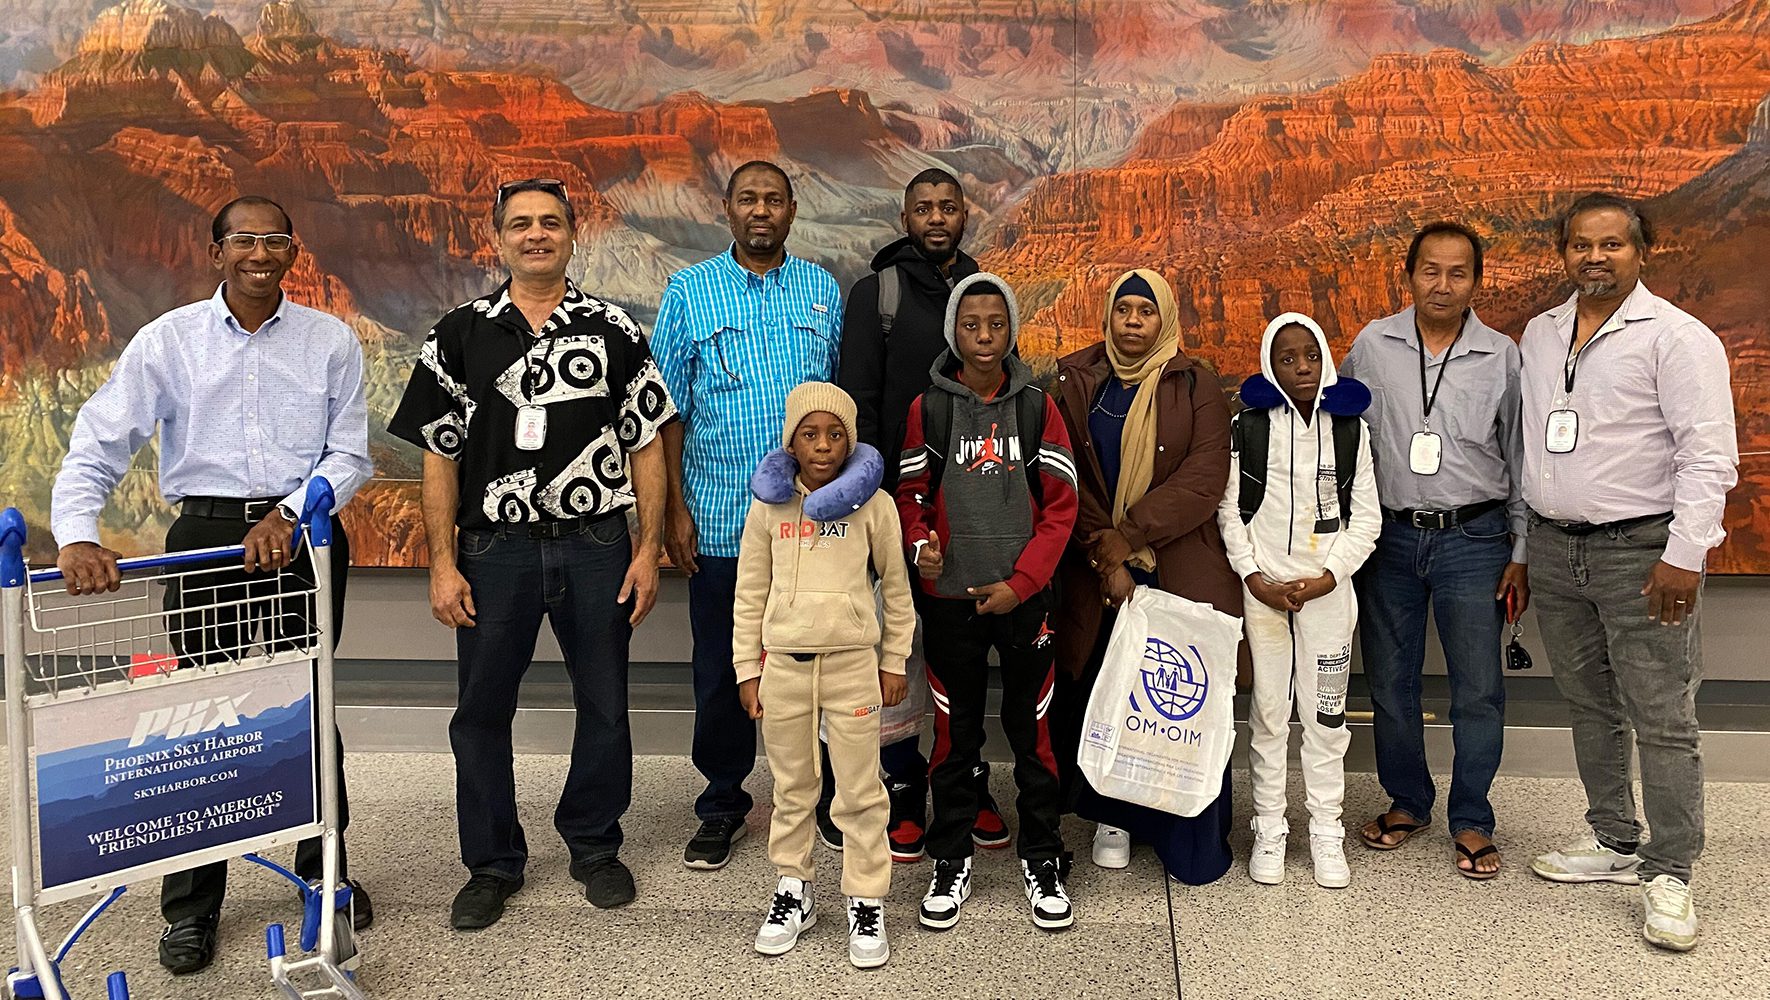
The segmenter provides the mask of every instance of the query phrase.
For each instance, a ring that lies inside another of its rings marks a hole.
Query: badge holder
[[[1572,409],[1562,408],[1551,411],[1546,422],[1546,435],[1545,446],[1548,453],[1555,454],[1564,454],[1572,452],[1577,444],[1579,425],[1578,413]]]
[[[1409,452],[1410,469],[1414,474],[1429,476],[1437,474],[1440,470],[1442,457],[1442,438],[1437,434],[1430,431],[1429,427],[1412,435]]]
[[[544,446],[547,430],[547,415],[545,407],[537,404],[527,404],[518,407],[515,427],[514,444],[517,449],[527,451],[538,451]]]

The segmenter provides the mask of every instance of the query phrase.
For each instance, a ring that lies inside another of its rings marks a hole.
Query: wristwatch
[[[298,515],[289,507],[286,504],[280,503],[276,505],[276,509],[288,523],[293,524],[299,520]]]

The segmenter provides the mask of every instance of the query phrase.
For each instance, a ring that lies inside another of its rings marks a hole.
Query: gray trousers
[[[1653,839],[1639,848],[1642,881],[1664,874],[1688,881],[1704,843],[1704,790],[1695,697],[1701,681],[1700,596],[1681,626],[1666,626],[1648,618],[1647,599],[1640,593],[1667,540],[1670,519],[1575,536],[1533,515],[1528,540],[1529,573],[1533,602],[1557,687],[1569,703],[1577,766],[1588,797],[1587,819],[1599,839],[1612,846],[1641,840],[1631,780],[1631,729],[1640,753],[1643,806]]]

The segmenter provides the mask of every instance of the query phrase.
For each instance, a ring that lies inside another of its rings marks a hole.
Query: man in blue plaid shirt
[[[739,703],[732,661],[733,610],[740,536],[749,501],[748,479],[766,452],[778,445],[788,391],[805,381],[832,381],[836,370],[841,316],[839,285],[823,267],[788,254],[784,248],[797,208],[786,172],[771,162],[753,161],[736,168],[729,180],[723,205],[734,241],[729,251],[673,274],[665,290],[650,346],[681,418],[663,429],[670,476],[665,545],[672,563],[689,574],[696,718],[691,759],[709,783],[695,803],[701,825],[684,852],[687,867],[712,870],[727,864],[732,844],[743,836],[752,798],[743,787],[756,758],[755,725]]]

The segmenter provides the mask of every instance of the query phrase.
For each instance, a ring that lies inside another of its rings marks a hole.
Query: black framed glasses
[[[556,178],[535,177],[504,183],[498,187],[494,203],[494,210],[501,206],[506,199],[514,194],[529,191],[539,191],[555,195],[562,201],[569,204],[569,195],[564,181]]]
[[[280,233],[266,234],[259,234],[236,232],[223,237],[220,242],[225,247],[239,253],[253,253],[261,241],[267,251],[275,253],[288,252],[294,245],[293,235]]]

